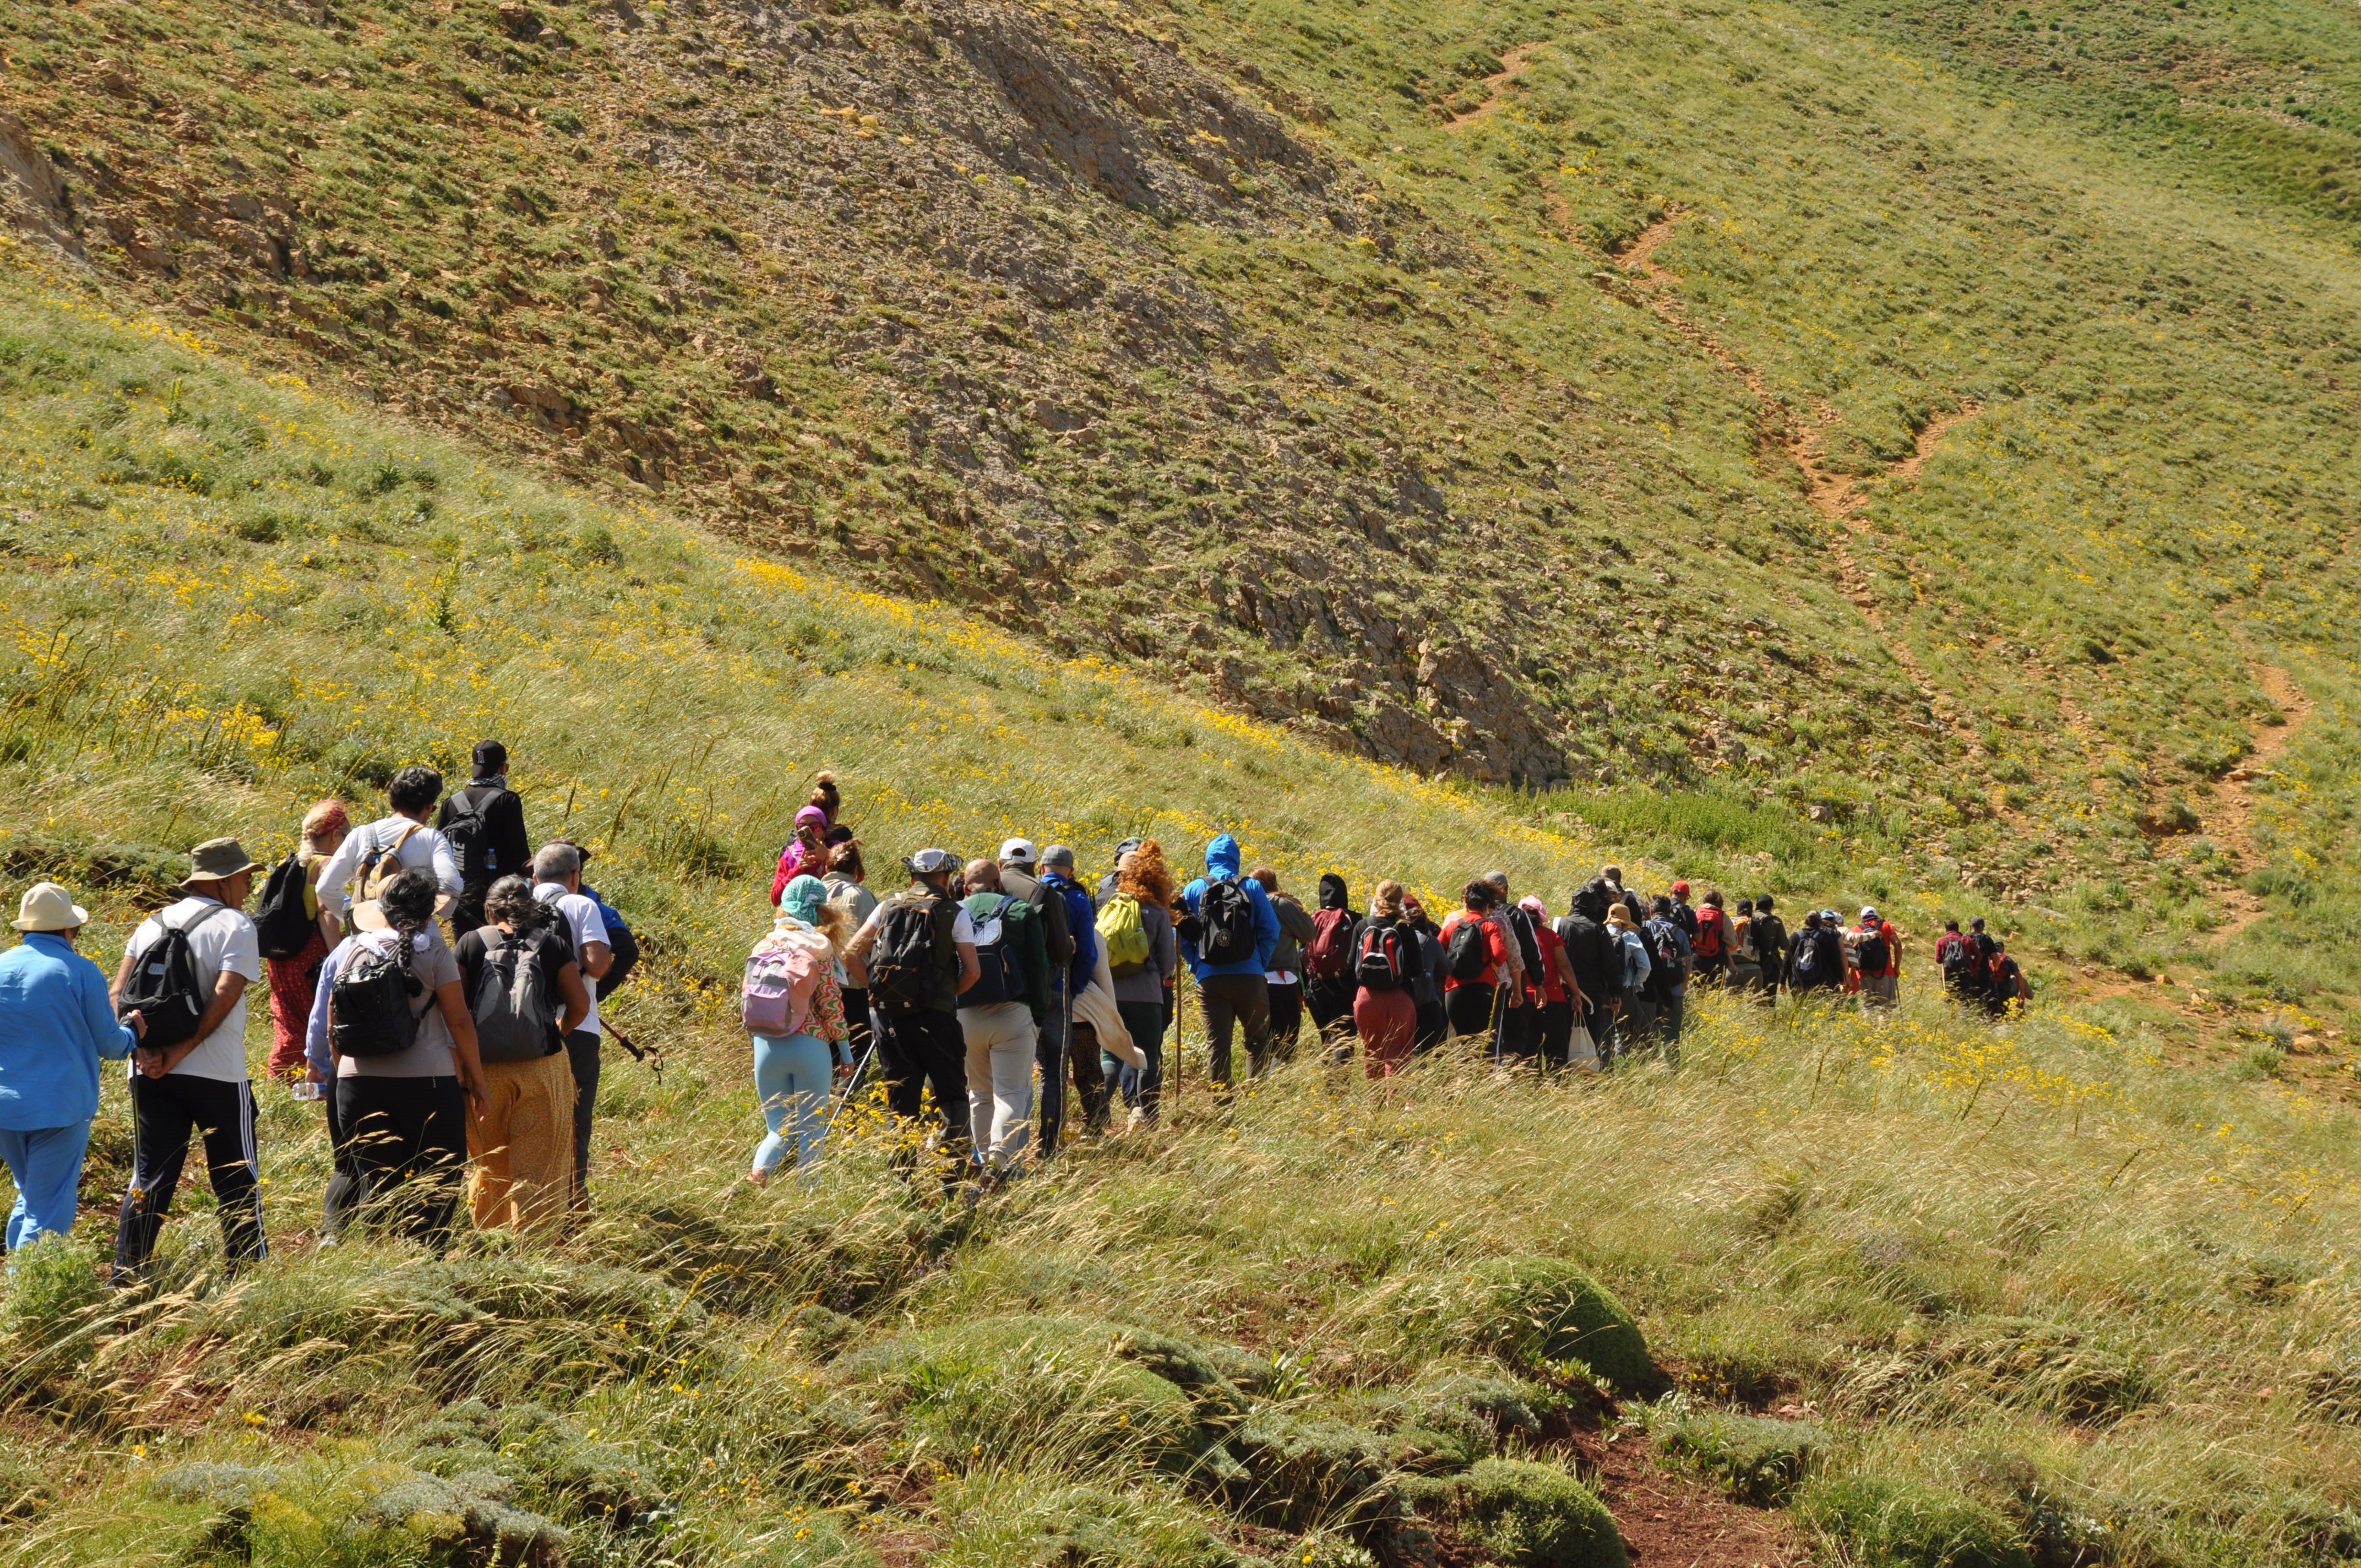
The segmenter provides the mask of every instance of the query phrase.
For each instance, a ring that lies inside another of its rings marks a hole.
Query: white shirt
[[[567,891],[562,883],[544,883],[534,885],[533,897],[556,910],[566,925],[589,1004],[588,1013],[577,1030],[600,1034],[595,981],[584,961],[588,942],[610,945],[604,918],[594,901],[584,895]]]
[[[164,937],[164,921],[182,929],[206,910],[219,911],[188,932],[203,1000],[209,1005],[224,970],[242,975],[251,987],[263,976],[256,926],[243,912],[225,909],[218,900],[189,895],[141,923],[127,948],[135,957],[143,955]],[[172,1071],[176,1074],[229,1082],[244,1082],[248,1077],[245,1040],[247,999],[243,994],[216,1028],[196,1044]]]
[[[323,869],[317,884],[322,906],[340,915],[349,907],[348,886],[360,869],[364,857],[402,840],[393,858],[403,870],[431,870],[443,892],[456,898],[462,893],[461,868],[447,840],[439,830],[415,823],[412,819],[397,814],[351,832]],[[413,829],[406,840],[401,839],[404,829]]]

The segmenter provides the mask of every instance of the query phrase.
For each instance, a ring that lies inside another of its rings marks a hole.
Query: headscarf
[[[807,926],[816,926],[819,913],[829,898],[829,890],[820,879],[808,874],[799,874],[789,882],[783,891],[778,907],[779,917],[783,920],[793,920]]]

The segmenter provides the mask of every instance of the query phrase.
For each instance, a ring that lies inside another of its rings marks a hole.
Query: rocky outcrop
[[[1421,703],[1435,717],[1437,729],[1453,740],[1456,769],[1484,782],[1539,784],[1565,776],[1565,755],[1553,740],[1540,707],[1492,662],[1466,645],[1436,646],[1421,642],[1416,676]]]
[[[75,232],[67,188],[49,157],[17,117],[0,111],[0,223],[40,238],[71,255],[80,256],[83,248]]]

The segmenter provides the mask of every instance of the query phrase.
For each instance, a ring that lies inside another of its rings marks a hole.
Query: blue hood
[[[1241,863],[1240,847],[1235,838],[1225,832],[1213,839],[1207,848],[1205,857],[1209,876],[1215,878],[1233,878],[1238,875]]]

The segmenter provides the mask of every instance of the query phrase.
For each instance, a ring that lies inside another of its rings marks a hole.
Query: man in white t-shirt
[[[571,1203],[577,1213],[588,1210],[587,1181],[592,1116],[600,1069],[601,1035],[595,982],[611,968],[612,950],[598,905],[580,892],[583,853],[576,845],[560,840],[544,845],[535,855],[533,865],[535,897],[557,912],[589,992],[589,1010],[579,1026],[566,1036],[566,1048],[577,1091],[574,1118],[575,1177]]]
[[[203,1006],[190,1036],[171,1046],[138,1049],[129,1083],[137,1153],[118,1221],[115,1278],[126,1284],[146,1268],[181,1179],[192,1132],[201,1133],[228,1264],[233,1270],[268,1255],[261,1221],[254,1113],[245,1042],[247,986],[263,976],[256,927],[242,911],[257,869],[235,839],[201,843],[192,853],[192,872],[181,885],[187,896],[140,924],[127,947],[113,987],[118,1003],[143,959],[165,943],[168,930],[184,932]]]
[[[461,863],[443,833],[426,824],[442,794],[443,777],[432,768],[414,765],[398,771],[387,788],[390,815],[350,833],[322,869],[317,884],[323,907],[341,916],[357,894],[347,889],[356,877],[388,861],[381,868],[388,876],[401,869],[427,870],[434,875],[442,894],[437,905],[437,916],[448,914],[456,905],[464,887]]]

